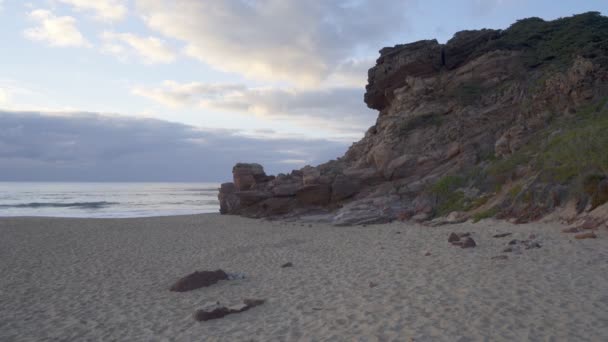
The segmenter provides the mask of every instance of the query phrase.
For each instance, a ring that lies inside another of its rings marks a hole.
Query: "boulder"
[[[227,214],[236,213],[240,206],[240,200],[236,193],[236,187],[234,183],[222,183],[220,189],[218,199],[220,203],[220,214]]]
[[[331,193],[330,186],[322,184],[318,184],[314,185],[309,185],[301,187],[296,193],[296,197],[299,203],[306,205],[316,205],[320,206],[328,204],[330,200]]]
[[[177,292],[184,292],[194,290],[203,287],[207,287],[216,283],[222,280],[226,280],[230,277],[227,273],[220,269],[214,271],[197,271],[186,276],[180,279],[170,287],[170,291]]]
[[[256,183],[260,183],[264,182],[268,180],[263,168],[260,164],[254,163],[249,164],[245,163],[239,163],[234,166],[232,171],[233,175],[233,180],[237,190],[242,191],[250,190]]]

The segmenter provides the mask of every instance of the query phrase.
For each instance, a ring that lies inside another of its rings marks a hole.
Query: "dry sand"
[[[104,341],[503,341],[608,341],[608,230],[599,231],[599,239],[578,241],[560,231],[563,227],[555,224],[513,225],[504,222],[488,221],[432,228],[400,223],[363,227],[340,227],[260,221],[211,215],[131,219],[84,219],[0,218],[0,341],[41,341],[45,340]],[[196,270],[218,269],[246,273],[247,279],[221,282],[210,287],[185,293],[169,292],[168,288],[178,278]],[[208,322],[196,322],[191,315],[206,302],[218,300],[229,305],[243,298],[264,298],[266,303],[249,311]],[[500,255],[510,238],[525,238],[535,233],[543,247],[509,255],[509,260],[491,260],[493,256]],[[464,249],[448,245],[447,238],[451,231],[472,232],[478,248]],[[497,239],[491,235],[513,231],[513,237]],[[293,268],[280,268],[285,262],[293,262]]]

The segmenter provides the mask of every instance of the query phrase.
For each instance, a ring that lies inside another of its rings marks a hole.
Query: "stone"
[[[193,316],[195,320],[200,321],[205,321],[222,318],[230,314],[239,313],[246,311],[252,308],[263,304],[266,300],[256,299],[244,299],[242,304],[238,304],[228,307],[222,306],[217,302],[213,304],[205,306],[204,308],[195,312]]]
[[[587,232],[589,233],[585,233],[574,235],[575,239],[593,239],[597,238],[597,235],[593,232]]]
[[[458,234],[452,232],[449,236],[448,241],[450,243],[451,243],[455,242],[460,241],[460,236],[459,238]]]
[[[493,236],[495,238],[501,238],[506,237],[512,235],[512,233],[500,233]]]
[[[170,287],[170,291],[177,292],[184,292],[194,290],[199,288],[206,287],[210,286],[222,280],[228,280],[228,274],[219,268],[218,270],[214,271],[197,271],[179,279],[175,284]]]
[[[325,205],[329,203],[331,194],[329,185],[317,184],[315,185],[309,185],[301,187],[296,193],[296,197],[299,203],[306,205]]]
[[[467,237],[463,240],[461,248],[472,248],[477,246],[477,245],[473,238],[469,237]]]

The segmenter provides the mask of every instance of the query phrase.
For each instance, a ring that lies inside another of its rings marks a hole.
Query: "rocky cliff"
[[[223,183],[219,196],[222,214],[235,214],[253,217],[274,217],[325,220],[340,225],[387,222],[395,219],[425,221],[457,221],[495,216],[522,222],[539,219],[560,208],[572,206],[574,215],[592,211],[608,200],[608,107],[608,18],[592,12],[551,21],[532,18],[519,21],[506,30],[461,31],[445,44],[428,40],[382,49],[376,65],[370,70],[364,101],[370,107],[379,111],[378,119],[362,140],[352,145],[343,157],[315,167],[310,166],[274,177],[266,175],[259,164],[237,164],[233,170],[234,183]]]

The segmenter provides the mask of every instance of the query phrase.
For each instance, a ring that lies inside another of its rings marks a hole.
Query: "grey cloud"
[[[159,120],[85,113],[60,115],[49,115],[37,112],[14,112],[0,111],[0,180],[11,181],[60,181],[64,180],[77,181],[222,181],[231,179],[231,168],[237,162],[261,162],[271,173],[284,172],[308,164],[317,164],[342,155],[348,145],[344,143],[322,140],[288,139],[266,139],[247,137],[234,130],[210,130]]]

